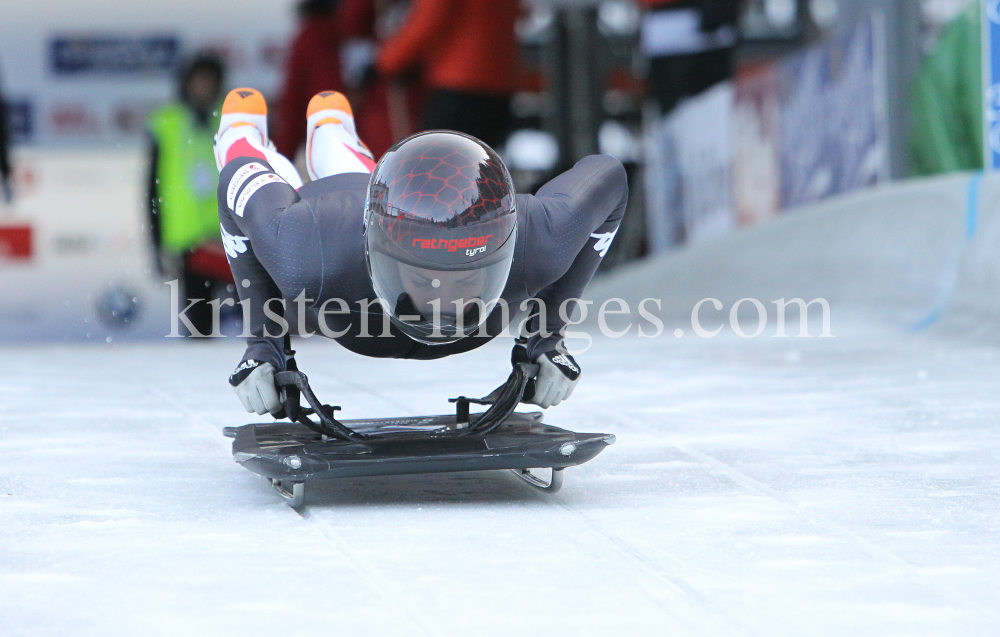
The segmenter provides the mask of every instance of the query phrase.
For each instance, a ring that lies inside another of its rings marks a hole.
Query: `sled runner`
[[[224,428],[225,435],[233,438],[233,459],[249,470],[265,477],[293,508],[304,505],[305,483],[311,479],[508,469],[533,486],[553,494],[562,486],[562,470],[590,460],[615,441],[615,435],[599,433],[576,433],[542,423],[542,413],[515,412],[536,372],[534,364],[516,361],[507,382],[483,399],[471,399],[463,396],[449,400],[457,406],[454,414],[418,417],[342,420],[334,418],[339,407],[321,404],[310,387],[306,375],[296,370],[293,358],[289,360],[289,370],[274,374],[284,409],[278,416],[292,421]],[[551,478],[546,481],[531,469],[551,469]],[[483,413],[469,413],[471,404],[489,406]],[[302,396],[309,406],[300,406]]]

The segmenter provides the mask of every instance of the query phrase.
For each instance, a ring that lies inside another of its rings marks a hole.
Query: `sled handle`
[[[511,373],[506,382],[483,399],[455,398],[448,401],[456,403],[456,424],[469,423],[467,427],[452,432],[459,435],[478,434],[488,434],[501,425],[514,411],[524,396],[529,383],[537,373],[538,366],[527,362],[515,362]],[[332,415],[339,407],[330,408],[322,405],[311,389],[306,375],[295,369],[274,373],[275,384],[281,391],[284,416],[323,435],[350,441],[363,441],[369,437],[347,427]],[[472,423],[469,411],[469,403],[490,404],[489,408]],[[312,410],[300,408],[299,395],[304,396]],[[310,411],[320,419],[318,423],[307,417]]]
[[[464,431],[469,433],[484,434],[490,433],[498,427],[514,412],[524,395],[528,383],[537,373],[537,365],[526,363],[515,363],[512,371],[506,383],[490,394],[486,399],[492,399],[492,406]]]
[[[287,397],[289,388],[293,388],[302,394],[321,422],[316,423],[307,417],[297,403],[298,399],[286,401],[285,409],[286,415],[289,419],[304,425],[322,434],[354,441],[363,440],[367,437],[342,424],[333,417],[333,412],[340,409],[333,406],[328,414],[324,405],[322,405],[311,389],[306,375],[299,371],[282,371],[274,374],[276,386],[284,390]],[[289,413],[289,406],[294,413]]]

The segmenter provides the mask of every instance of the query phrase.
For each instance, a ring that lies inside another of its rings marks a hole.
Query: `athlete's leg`
[[[306,162],[310,177],[314,180],[343,173],[371,173],[375,165],[371,153],[358,137],[355,127],[353,113],[348,101],[341,93],[334,91],[324,91],[314,96],[309,104],[307,112],[307,133]]]
[[[220,171],[230,161],[238,157],[255,157],[267,161],[275,172],[296,189],[300,188],[303,182],[297,170],[292,163],[274,148],[267,136],[267,106],[263,97],[257,90],[246,88],[239,88],[230,91],[223,105],[219,131],[215,139],[215,153],[217,166]]]

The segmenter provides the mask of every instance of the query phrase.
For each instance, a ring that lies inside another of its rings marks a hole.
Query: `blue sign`
[[[110,37],[73,36],[55,38],[50,42],[51,68],[58,75],[103,74],[129,74],[155,72],[168,72],[174,68],[180,50],[178,38],[171,36],[145,37]]]
[[[11,140],[15,142],[24,142],[30,139],[34,131],[33,110],[31,101],[25,100],[10,100],[6,102],[7,109],[8,123]]]
[[[985,106],[984,111],[984,125],[985,141],[984,146],[986,170],[1000,170],[1000,0],[982,0],[986,3],[983,15],[983,65]]]

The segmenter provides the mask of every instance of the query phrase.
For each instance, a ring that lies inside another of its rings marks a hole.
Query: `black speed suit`
[[[249,300],[250,330],[244,361],[251,359],[271,363],[278,371],[285,368],[280,322],[282,312],[281,297],[291,303],[303,293],[305,306],[314,312],[325,308],[325,324],[341,345],[356,353],[376,357],[434,359],[476,349],[505,329],[503,310],[499,304],[486,320],[486,329],[450,344],[428,345],[412,340],[389,323],[377,302],[366,267],[363,218],[369,175],[360,173],[339,174],[308,183],[297,191],[271,172],[269,165],[261,159],[242,157],[229,162],[220,174],[219,207],[223,239],[246,316]],[[622,219],[629,191],[622,163],[610,156],[589,156],[542,187],[535,196],[517,195],[517,240],[511,271],[502,296],[513,317],[523,301],[535,297],[545,303],[548,338],[536,336],[529,340],[528,353],[532,359],[556,346],[563,324],[558,309],[565,300],[579,297],[595,272]]]

